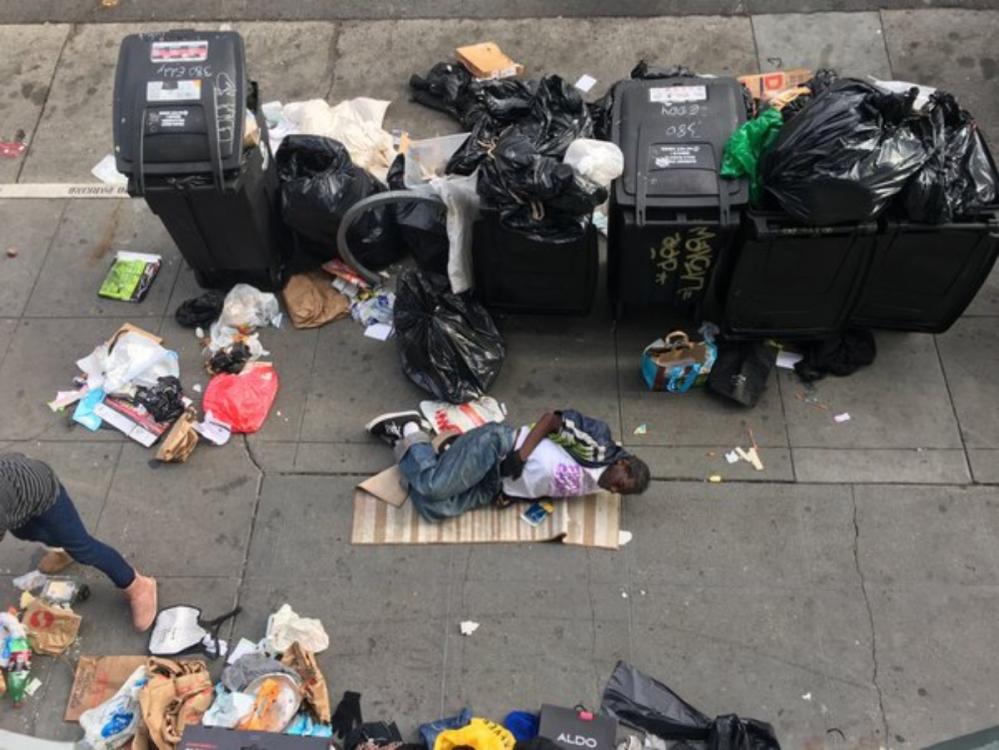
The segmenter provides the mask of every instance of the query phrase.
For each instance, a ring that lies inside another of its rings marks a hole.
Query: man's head
[[[631,455],[629,455],[616,461],[605,469],[599,480],[599,484],[603,489],[623,495],[632,494],[641,494],[647,489],[650,481],[650,470],[643,460]]]

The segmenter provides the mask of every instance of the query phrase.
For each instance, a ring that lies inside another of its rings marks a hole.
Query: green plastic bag
[[[734,179],[747,176],[750,181],[750,201],[753,206],[759,206],[762,195],[762,185],[760,181],[758,168],[760,157],[775,141],[783,124],[782,116],[779,110],[769,107],[756,118],[745,123],[736,130],[725,144],[720,171],[721,176]]]

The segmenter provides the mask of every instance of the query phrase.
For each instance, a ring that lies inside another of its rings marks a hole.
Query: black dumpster
[[[746,212],[737,243],[719,271],[718,297],[723,301],[722,328],[730,336],[754,337],[811,338],[833,334],[843,330],[855,308],[872,262],[883,239],[876,222],[820,227],[802,225],[781,212],[751,211]]]
[[[989,275],[999,253],[999,205],[981,212],[977,217],[965,217],[953,223],[930,225],[889,218],[884,224],[884,235],[878,246],[850,322],[856,326],[919,332],[940,333],[946,330],[961,316]]]
[[[244,44],[236,32],[199,32],[186,30],[128,35],[121,44],[117,66],[114,97],[114,138],[117,169],[128,177],[129,194],[144,198],[153,212],[159,216],[202,286],[225,289],[241,281],[269,290],[281,288],[283,242],[277,206],[278,183],[269,148],[265,121],[258,111],[256,83],[246,81]],[[247,137],[247,111],[258,127],[258,136]]]
[[[615,86],[611,138],[623,149],[624,175],[615,182],[611,195],[608,244],[608,294],[617,306],[667,306],[697,320],[716,266],[735,238],[741,211],[748,201],[748,181],[721,179],[718,172],[724,145],[734,130],[747,120],[741,84],[730,78],[679,77],[666,79],[622,81]]]
[[[474,223],[472,246],[476,297],[490,310],[511,313],[585,315],[592,309],[599,269],[598,239],[595,228],[590,223],[582,238],[566,241],[536,240],[502,225],[497,212],[483,209],[481,218]]]

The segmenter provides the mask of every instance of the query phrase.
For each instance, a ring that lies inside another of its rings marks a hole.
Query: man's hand
[[[556,412],[545,412],[530,430],[522,445],[517,452],[522,462],[526,462],[540,442],[549,435],[560,430],[562,426],[562,418],[560,413]]]

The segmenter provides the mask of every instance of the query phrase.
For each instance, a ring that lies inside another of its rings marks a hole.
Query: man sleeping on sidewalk
[[[571,410],[544,414],[533,426],[516,430],[504,424],[490,423],[444,441],[438,453],[431,444],[431,428],[417,411],[386,414],[372,420],[366,427],[369,432],[393,446],[401,472],[408,482],[410,498],[422,516],[429,521],[439,521],[491,503],[546,498],[568,498],[585,496],[601,489],[618,494],[639,494],[647,489],[650,479],[648,465],[613,442],[609,425]]]

